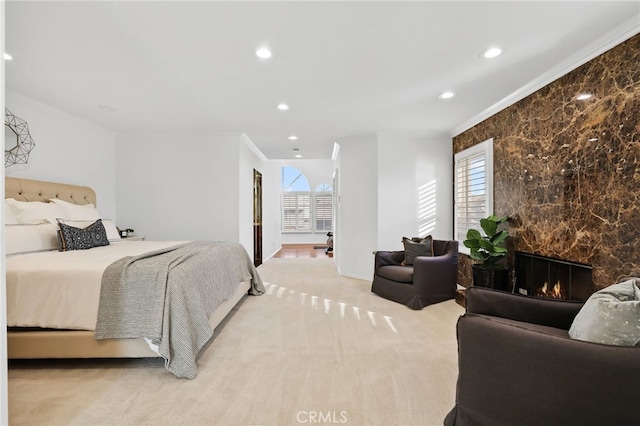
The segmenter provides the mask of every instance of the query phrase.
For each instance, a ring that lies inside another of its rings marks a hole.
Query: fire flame
[[[557,299],[562,299],[563,297],[562,292],[562,288],[559,280],[550,291],[549,286],[547,282],[544,282],[544,285],[538,290],[537,295],[539,297],[543,297]]]

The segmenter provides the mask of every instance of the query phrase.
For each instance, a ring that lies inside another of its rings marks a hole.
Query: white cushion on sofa
[[[576,316],[569,331],[569,336],[574,339],[604,344],[624,346],[634,346],[640,344],[640,288],[638,288],[639,278],[633,278],[610,286],[598,291],[590,296]]]

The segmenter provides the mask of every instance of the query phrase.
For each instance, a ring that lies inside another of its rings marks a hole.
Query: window
[[[284,166],[282,169],[282,180],[281,184],[282,198],[282,232],[307,232],[311,231],[311,195],[309,182],[302,172],[297,169],[292,167]]]
[[[310,192],[310,185],[308,180],[302,172],[295,168],[287,166],[283,166],[281,174],[282,181],[281,182],[281,191],[286,192],[292,191],[295,192]]]
[[[310,199],[312,195],[308,192],[291,192],[282,194],[282,231],[286,232],[304,231],[311,232],[311,204]]]
[[[315,231],[322,232],[327,232],[332,230],[333,224],[333,195],[331,186],[327,184],[322,184],[317,187],[314,196],[315,227]]]
[[[462,243],[466,238],[467,231],[471,228],[480,229],[480,219],[487,217],[493,213],[493,138],[483,142],[456,154],[454,171],[455,175],[455,238]],[[469,249],[461,244],[460,249],[462,253],[469,254]]]
[[[282,166],[281,202],[282,210],[282,232],[306,232],[311,233],[320,232],[324,233],[331,230],[333,225],[333,195],[331,186],[326,184],[319,185],[314,192],[311,192],[309,182],[302,172],[292,167]]]

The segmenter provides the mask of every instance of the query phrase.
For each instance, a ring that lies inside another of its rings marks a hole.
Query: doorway
[[[262,264],[262,177],[261,173],[254,169],[253,172],[253,232],[254,262],[254,266],[258,266]]]

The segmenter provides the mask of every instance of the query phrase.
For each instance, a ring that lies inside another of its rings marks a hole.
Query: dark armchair
[[[479,287],[471,287],[466,292],[466,313],[460,317],[457,326],[459,373],[456,392],[456,404],[444,421],[445,426],[484,425],[537,425],[639,425],[638,405],[640,401],[640,347],[615,346],[572,340],[567,332],[583,303],[535,298]]]
[[[416,257],[412,266],[401,266],[405,256],[404,251],[379,251],[375,253],[374,276],[371,291],[376,294],[387,299],[403,304],[414,310],[418,310],[428,305],[454,298],[457,285],[458,241],[433,240],[433,256]]]

